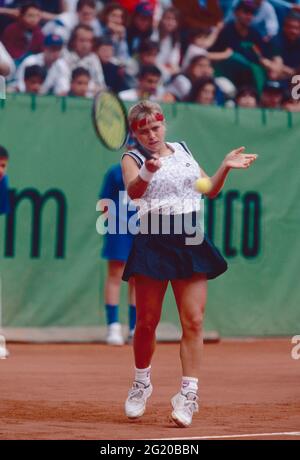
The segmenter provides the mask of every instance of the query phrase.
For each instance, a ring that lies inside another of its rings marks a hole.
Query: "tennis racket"
[[[127,144],[132,143],[132,138],[130,137],[129,130],[126,107],[120,98],[116,94],[109,90],[105,90],[96,94],[92,109],[92,118],[94,127],[97,135],[103,145],[111,151],[118,151]],[[147,159],[151,159],[153,156],[140,145],[138,145],[138,148]]]
[[[104,146],[111,150],[116,151],[121,149],[126,143],[128,135],[128,125],[126,108],[123,103],[117,95],[110,91],[102,91],[95,95],[92,112],[92,118],[96,133]]]

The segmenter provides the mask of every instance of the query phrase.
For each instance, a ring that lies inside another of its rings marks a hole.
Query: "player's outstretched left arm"
[[[245,147],[240,147],[233,150],[226,155],[222,163],[219,168],[214,175],[210,179],[211,183],[211,187],[209,193],[207,194],[210,199],[216,197],[223,187],[228,174],[231,169],[246,169],[250,167],[253,162],[257,159],[258,155],[249,153],[245,153]]]

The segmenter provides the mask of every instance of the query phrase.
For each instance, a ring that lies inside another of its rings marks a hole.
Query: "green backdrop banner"
[[[103,238],[96,233],[96,201],[105,171],[113,164],[119,161],[119,154],[106,151],[96,138],[91,121],[91,101],[50,97],[33,99],[28,96],[9,96],[0,108],[0,141],[10,152],[9,174],[13,212],[9,217],[0,217],[0,270],[2,286],[3,325],[11,327],[84,326],[104,324],[103,289],[106,266],[99,256]],[[224,109],[185,104],[164,106],[168,125],[167,139],[172,140],[185,140],[204,170],[212,175],[228,151],[243,144],[248,151],[258,153],[260,159],[248,170],[232,171],[221,194],[214,200],[206,200],[206,227],[208,233],[228,261],[229,269],[223,276],[209,282],[209,291],[205,329],[217,329],[222,336],[269,335],[286,335],[300,333],[300,285],[299,281],[300,247],[297,237],[300,220],[298,201],[300,194],[299,169],[300,115],[274,111]],[[178,324],[177,312],[172,292],[168,290],[164,306],[162,320]],[[122,288],[122,320],[127,316],[125,282]]]

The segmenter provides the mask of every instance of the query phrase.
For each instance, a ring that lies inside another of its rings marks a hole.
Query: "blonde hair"
[[[143,100],[131,107],[128,114],[128,121],[130,128],[134,122],[138,122],[143,119],[150,119],[156,115],[156,114],[160,114],[163,115],[163,113],[162,109],[158,103],[147,100]]]

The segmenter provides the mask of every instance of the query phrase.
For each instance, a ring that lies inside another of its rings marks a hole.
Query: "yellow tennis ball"
[[[195,184],[195,188],[198,192],[206,194],[209,193],[212,188],[212,183],[210,179],[206,177],[202,178],[200,178],[196,180]]]

